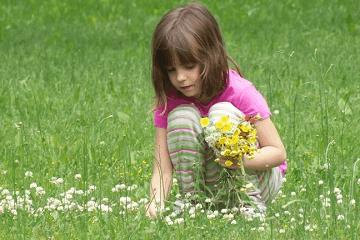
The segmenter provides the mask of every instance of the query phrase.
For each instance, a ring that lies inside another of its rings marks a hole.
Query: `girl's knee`
[[[235,107],[232,103],[228,102],[221,102],[214,104],[209,110],[209,118],[213,120],[217,119],[222,116],[229,116],[230,120],[231,121],[235,123],[239,122],[239,121],[244,115],[239,109]]]
[[[200,122],[201,115],[199,111],[194,105],[190,104],[182,104],[184,105],[180,105],[171,111],[168,115],[168,129],[177,128],[191,128],[196,130],[201,131]]]

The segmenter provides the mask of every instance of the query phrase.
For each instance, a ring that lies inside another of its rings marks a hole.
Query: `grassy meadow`
[[[360,124],[360,21],[360,2],[355,0],[341,0],[223,1],[203,1],[215,16],[220,24],[228,52],[238,62],[245,77],[253,82],[266,98],[273,113],[272,118],[287,148],[288,170],[285,183],[276,201],[269,206],[266,218],[244,219],[233,210],[234,219],[229,220],[229,213],[221,212],[211,219],[206,209],[197,206],[195,214],[186,213],[174,216],[170,202],[163,218],[151,221],[144,216],[144,206],[148,192],[152,166],[154,130],[151,110],[154,95],[150,77],[150,46],[152,31],[162,15],[169,9],[183,2],[151,0],[118,1],[114,0],[60,1],[54,0],[44,1],[34,0],[18,1],[0,0],[0,239],[328,239],[360,239],[360,149],[359,144]],[[176,186],[169,200],[174,201],[176,197]]]

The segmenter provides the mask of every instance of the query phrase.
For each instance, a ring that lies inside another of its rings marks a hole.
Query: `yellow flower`
[[[231,167],[233,164],[233,162],[229,160],[225,161],[224,165],[227,167]]]
[[[232,125],[229,121],[228,123],[225,123],[221,130],[223,132],[227,132],[231,130]]]
[[[208,117],[205,117],[200,119],[200,123],[203,128],[208,126],[210,123],[210,121]]]
[[[240,129],[236,128],[233,134],[233,136],[239,136],[240,134]]]
[[[230,127],[228,125],[229,123],[230,125],[229,118],[228,116],[223,116],[215,123],[215,127],[220,130],[227,131],[222,129],[225,127],[226,128]],[[231,129],[231,124],[230,126]]]
[[[220,145],[221,144],[224,144],[227,138],[225,137],[220,137],[218,141]]]
[[[247,125],[244,121],[244,123],[242,123],[239,127],[241,131],[247,133],[251,130],[251,127],[248,123]]]
[[[226,149],[220,153],[222,154],[220,155],[225,156],[229,156],[231,152],[231,150],[227,149]]]

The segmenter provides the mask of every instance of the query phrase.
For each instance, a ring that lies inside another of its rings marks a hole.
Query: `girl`
[[[223,115],[228,115],[233,122],[237,122],[242,115],[253,115],[260,114],[261,120],[255,123],[260,149],[252,160],[243,159],[245,169],[252,173],[256,189],[253,193],[248,193],[257,205],[264,208],[266,203],[270,201],[278,191],[282,181],[282,177],[286,169],[286,151],[275,127],[270,118],[271,113],[265,100],[252,83],[244,79],[237,66],[237,71],[228,68],[228,59],[236,66],[226,52],[219,27],[214,17],[204,6],[197,4],[189,4],[172,10],[165,14],[156,27],[153,37],[152,46],[152,79],[156,97],[156,105],[154,113],[154,124],[156,129],[155,140],[155,156],[150,191],[150,202],[147,209],[147,216],[155,217],[158,209],[163,207],[172,183],[172,174],[174,169],[181,193],[194,192],[196,189],[196,182],[200,182],[207,187],[214,189],[219,178],[221,166],[214,162],[215,157],[201,138],[202,130],[199,121],[201,117],[207,116],[211,119]],[[201,165],[201,172],[196,171],[195,167]]]

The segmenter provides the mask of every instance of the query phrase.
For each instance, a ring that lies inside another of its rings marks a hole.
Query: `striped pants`
[[[214,161],[215,157],[213,151],[209,148],[204,140],[200,123],[201,114],[195,105],[180,105],[171,111],[168,116],[167,141],[170,158],[182,193],[193,192],[206,188],[211,190],[215,187],[220,178],[222,167]],[[275,197],[281,186],[283,177],[279,166],[265,171],[255,171],[247,170],[249,177],[249,181],[256,187],[253,192],[248,193],[249,197],[259,206],[262,205],[263,207]],[[236,124],[240,121],[240,117],[244,114],[230,103],[226,102],[221,102],[212,106],[209,111],[209,116],[210,120],[215,120],[225,115],[229,116],[231,121]]]

